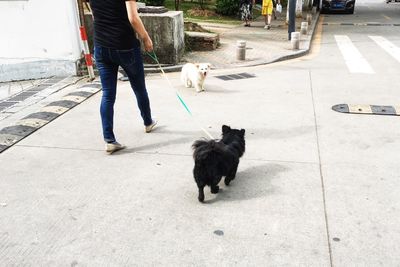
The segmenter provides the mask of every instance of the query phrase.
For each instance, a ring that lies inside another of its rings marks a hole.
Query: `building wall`
[[[58,63],[58,72],[65,65],[74,64],[81,56],[81,43],[79,33],[79,21],[76,0],[26,0],[22,1],[8,0],[0,0],[0,64],[3,70],[3,77],[7,74],[8,76],[12,73],[5,73],[8,68],[15,69],[16,64],[27,62],[31,64],[35,62],[46,62],[48,75],[52,73],[51,66],[53,63],[62,62],[61,67]],[[65,68],[67,72],[71,72],[71,66]],[[18,66],[20,69],[23,65]]]

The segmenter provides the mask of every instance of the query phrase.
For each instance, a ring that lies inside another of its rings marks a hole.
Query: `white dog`
[[[193,87],[195,88],[197,92],[204,91],[204,82],[207,75],[210,69],[210,64],[208,63],[202,63],[196,64],[188,63],[183,66],[181,73],[181,80],[184,85],[188,88]]]

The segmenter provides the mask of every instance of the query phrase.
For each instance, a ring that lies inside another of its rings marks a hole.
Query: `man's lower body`
[[[271,27],[271,20],[273,8],[273,4],[272,0],[263,0],[262,5],[262,15],[264,16],[265,20],[265,27],[263,28],[270,29]]]
[[[102,87],[102,96],[100,110],[103,132],[104,141],[106,142],[106,150],[110,153],[114,152],[123,148],[117,141],[114,134],[113,129],[114,105],[116,97],[116,93],[119,65],[125,71],[129,79],[132,88],[136,96],[137,102],[141,116],[144,122],[146,132],[150,132],[156,122],[152,119],[150,105],[148,95],[145,84],[143,63],[141,54],[140,47],[133,48],[128,50],[118,50],[99,46],[95,46],[95,53],[96,64],[99,71]]]

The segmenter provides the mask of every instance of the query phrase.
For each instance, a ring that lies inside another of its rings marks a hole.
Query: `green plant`
[[[165,2],[165,0],[145,0],[144,3],[145,1],[146,5],[151,6],[164,6]]]
[[[216,13],[223,15],[229,15],[227,16],[237,15],[239,10],[239,0],[216,0]]]

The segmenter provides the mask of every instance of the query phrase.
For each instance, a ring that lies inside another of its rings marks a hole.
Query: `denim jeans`
[[[118,50],[99,46],[95,46],[95,51],[94,53],[97,67],[99,71],[102,87],[102,96],[100,110],[104,140],[109,143],[116,142],[116,139],[113,130],[113,124],[114,106],[116,94],[118,71],[119,65],[125,71],[129,79],[132,88],[136,96],[138,106],[145,126],[149,126],[152,122],[150,106],[148,95],[145,84],[143,63],[140,49],[139,47],[128,50]]]

